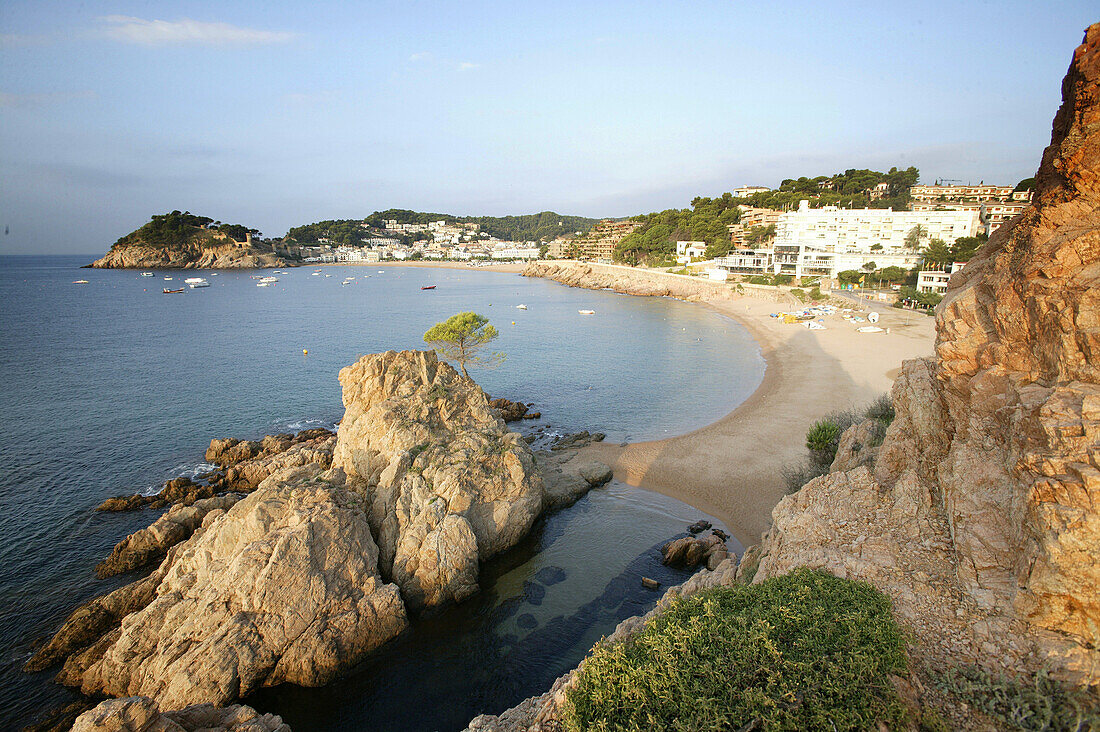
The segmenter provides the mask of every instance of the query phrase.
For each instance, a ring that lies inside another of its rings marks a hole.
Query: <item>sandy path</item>
[[[879,306],[880,326],[889,329],[889,333],[864,334],[838,316],[826,319],[826,330],[814,331],[771,318],[768,314],[784,307],[772,302],[748,297],[706,304],[746,325],[760,346],[767,365],[762,383],[750,398],[721,420],[683,436],[622,446],[604,443],[593,445],[578,459],[589,456],[613,466],[617,478],[629,484],[670,495],[720,519],[745,546],[754,544],[770,523],[770,512],[785,491],[780,469],[805,458],[804,436],[811,423],[832,410],[864,405],[889,390],[903,359],[931,355],[934,342],[934,318]]]

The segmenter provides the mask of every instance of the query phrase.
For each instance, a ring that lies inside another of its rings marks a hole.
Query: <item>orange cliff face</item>
[[[761,546],[759,579],[806,564],[872,582],[893,598],[898,615],[916,632],[915,654],[936,666],[969,662],[1013,672],[1049,667],[1066,680],[1093,685],[1100,683],[1100,273],[1100,24],[1090,26],[1063,82],[1063,102],[1037,174],[1034,204],[997,232],[966,268],[955,275],[937,315],[936,357],[906,362],[892,393],[897,413],[873,466],[835,472],[815,480],[779,504]]]

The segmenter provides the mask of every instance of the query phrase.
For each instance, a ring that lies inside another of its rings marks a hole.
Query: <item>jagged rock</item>
[[[134,495],[114,497],[104,500],[95,510],[99,512],[122,512],[134,510],[150,505],[155,504],[163,505],[166,503],[157,495],[148,496],[139,494]]]
[[[551,447],[552,451],[569,450],[576,450],[585,447],[593,442],[600,442],[605,438],[605,434],[597,432],[591,434],[586,430],[565,436],[556,441]]]
[[[587,263],[532,261],[523,270],[523,276],[548,278],[570,286],[598,290],[609,289],[622,293],[643,296],[667,296],[689,301],[721,299],[733,299],[734,290],[725,283],[712,282],[701,278],[687,278],[635,269],[625,273],[616,268]]]
[[[698,534],[712,527],[711,522],[704,520],[700,520],[688,526],[688,532],[693,535]]]
[[[511,401],[504,398],[490,399],[489,404],[495,411],[506,423],[520,420],[526,416],[530,408],[523,403]]]
[[[242,705],[234,705],[222,708],[207,704],[195,705],[176,711],[160,712],[154,700],[147,697],[133,696],[128,698],[106,700],[78,717],[72,728],[73,732],[290,732],[290,728],[276,715],[260,714],[250,707]]]
[[[383,583],[377,572],[377,552],[360,497],[335,483],[339,472],[325,472],[316,465],[273,474],[256,490],[171,551],[159,571],[162,575],[152,601],[82,654],[70,658],[62,678],[68,683],[79,683],[84,694],[151,696],[162,707],[177,708],[196,703],[224,704],[263,686],[286,682],[307,686],[322,685],[408,625],[397,586]]]
[[[834,472],[851,470],[862,465],[873,465],[878,452],[878,447],[882,441],[885,428],[879,420],[867,419],[846,429],[842,434],[838,442],[836,455],[830,467],[830,472]]]
[[[525,535],[543,508],[543,487],[528,446],[517,433],[510,433],[490,407],[483,391],[472,381],[437,359],[435,352],[403,351],[366,356],[340,372],[345,414],[337,440],[333,463],[347,474],[350,483],[367,498],[372,528],[379,544],[381,571],[399,585],[409,607],[418,610],[459,601],[476,592],[479,562],[511,547]]]
[[[663,563],[667,565],[690,568],[709,561],[711,557],[720,553],[728,557],[728,551],[724,542],[718,536],[713,535],[703,538],[697,538],[693,536],[684,537],[672,541],[662,546]]]
[[[238,493],[199,500],[190,505],[181,504],[174,506],[150,526],[130,535],[116,545],[109,556],[97,565],[95,570],[97,577],[104,578],[139,568],[163,559],[169,548],[186,539],[201,525],[209,513],[216,511],[225,511],[241,499]]]
[[[610,481],[613,477],[613,470],[605,464],[597,461],[591,461],[581,465],[577,470],[580,476],[588,483],[590,487],[597,487]]]

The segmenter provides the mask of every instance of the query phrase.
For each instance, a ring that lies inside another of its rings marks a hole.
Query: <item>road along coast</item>
[[[881,333],[861,333],[854,324],[837,317],[825,321],[825,330],[811,330],[771,317],[771,313],[795,308],[795,301],[781,289],[748,287],[743,295],[730,284],[627,267],[571,262],[539,262],[528,265],[523,274],[556,280],[570,286],[613,290],[626,294],[674,297],[701,304],[732,318],[747,328],[760,346],[766,365],[763,381],[751,397],[717,422],[681,436],[623,445],[596,443],[576,459],[596,459],[614,467],[616,479],[677,498],[722,520],[744,546],[752,545],[769,525],[771,512],[784,493],[783,468],[805,458],[805,432],[815,421],[830,411],[862,406],[888,392],[903,360],[931,355],[935,338],[933,318],[879,306]]]

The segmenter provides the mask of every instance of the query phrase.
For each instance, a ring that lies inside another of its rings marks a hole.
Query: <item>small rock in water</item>
[[[532,629],[537,627],[538,623],[534,616],[528,612],[517,617],[516,622],[519,627],[526,629]]]
[[[724,542],[730,538],[728,533],[718,528],[712,528],[712,534],[720,539]]]
[[[532,581],[527,581],[524,586],[524,595],[528,602],[533,605],[541,605],[546,593],[546,589],[542,585]]]
[[[660,583],[653,579],[643,576],[641,581],[643,586],[644,587],[651,590],[655,590],[660,587]]]
[[[688,528],[688,532],[694,535],[702,532],[708,529],[713,525],[709,522],[704,520],[700,520],[692,524]]]

